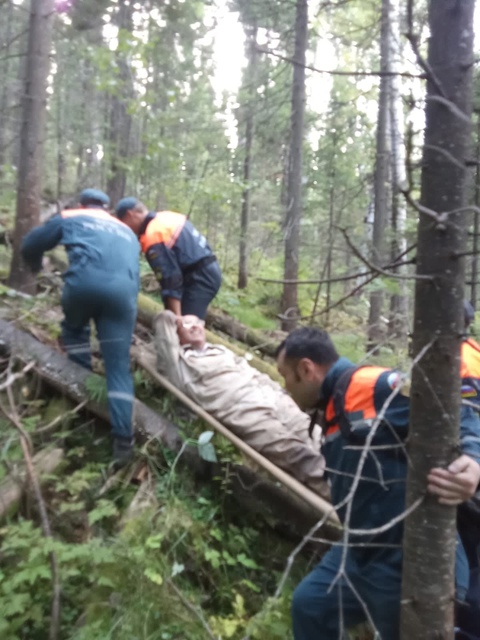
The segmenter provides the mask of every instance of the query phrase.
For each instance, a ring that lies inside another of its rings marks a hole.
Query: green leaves
[[[91,511],[89,512],[88,517],[89,524],[92,525],[97,522],[105,518],[116,516],[119,514],[118,510],[114,503],[108,500],[104,499],[100,499],[97,503],[96,507]]]

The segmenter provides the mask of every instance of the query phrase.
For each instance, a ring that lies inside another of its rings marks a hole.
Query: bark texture
[[[374,212],[372,246],[372,263],[380,266],[385,263],[385,230],[389,220],[390,202],[389,194],[390,162],[390,147],[388,138],[389,130],[390,85],[391,81],[389,75],[383,75],[380,80],[376,142],[376,157],[374,183]],[[383,335],[382,318],[383,292],[380,288],[371,293],[368,326],[368,339],[367,350],[371,349],[382,341]],[[390,0],[382,0],[381,21],[381,71],[387,74],[390,70],[390,40],[391,36],[390,23]]]
[[[20,142],[20,155],[18,172],[17,200],[13,252],[9,281],[9,285],[26,293],[34,293],[36,285],[34,277],[21,258],[20,251],[21,240],[26,233],[39,222],[40,207],[41,169],[45,128],[47,78],[50,64],[49,57],[52,35],[55,0],[31,0],[30,11],[28,46],[22,108],[22,122]]]
[[[257,27],[254,25],[249,28],[249,47],[248,56],[247,79],[248,88],[247,95],[245,133],[244,162],[243,165],[243,184],[240,227],[239,258],[238,289],[243,289],[247,286],[248,280],[248,232],[250,212],[250,192],[251,188],[250,184],[252,161],[252,147],[254,135],[255,110],[256,106],[255,98],[256,96],[256,71],[258,54],[257,49]]]
[[[131,33],[132,25],[133,3],[120,0],[116,22],[119,29],[119,46],[117,50],[116,59],[118,70],[117,87],[115,93],[111,96],[109,141],[110,145],[110,170],[107,188],[113,207],[124,196],[125,192],[127,173],[127,166],[130,144],[130,135],[132,119],[128,109],[129,100],[132,96],[132,76],[125,53],[119,47],[125,35]]]
[[[466,212],[456,213],[464,204],[466,173],[464,166],[470,140],[471,86],[474,0],[434,0],[429,7],[430,36],[428,62],[431,69],[427,86],[426,128],[422,175],[422,204],[435,214],[420,213],[418,226],[417,273],[425,278],[416,281],[413,349],[416,356],[425,347],[427,352],[413,370],[412,383],[410,433],[408,447],[410,460],[407,491],[407,507],[424,495],[424,501],[407,520],[405,528],[401,639],[446,640],[453,637],[454,564],[455,560],[455,508],[439,505],[436,499],[425,495],[427,471],[432,467],[448,465],[458,454],[460,397],[460,345],[463,326],[464,260],[457,255],[464,251],[466,236]],[[443,220],[435,219],[443,213]]]
[[[298,280],[299,258],[300,224],[302,213],[302,190],[303,144],[305,104],[305,75],[306,53],[308,42],[308,0],[297,0],[296,5],[295,34],[295,45],[293,71],[290,141],[286,203],[285,246],[284,280]],[[282,330],[291,331],[296,325],[294,318],[298,315],[297,284],[285,283],[283,288],[282,305]]]

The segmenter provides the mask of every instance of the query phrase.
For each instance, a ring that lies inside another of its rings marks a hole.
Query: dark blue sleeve
[[[460,416],[460,436],[462,453],[467,455],[474,459],[480,464],[480,419],[476,411],[470,407],[462,405]]]
[[[181,299],[183,294],[183,277],[182,272],[175,254],[172,250],[168,248],[161,242],[150,247],[146,253],[146,257],[160,284],[162,297],[172,297],[177,299]]]
[[[62,239],[63,218],[58,213],[48,220],[44,225],[37,227],[32,230],[23,238],[21,246],[21,253],[24,260],[33,272],[36,273],[40,271],[42,267],[42,260],[44,252],[54,248]]]

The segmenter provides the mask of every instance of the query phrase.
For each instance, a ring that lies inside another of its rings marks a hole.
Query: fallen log
[[[277,347],[287,334],[284,332],[276,331],[274,337],[265,332],[253,329],[245,325],[223,311],[215,309],[209,308],[207,312],[206,322],[206,326],[210,329],[221,331],[236,340],[242,342],[251,347],[255,350],[270,357],[274,358]]]
[[[296,536],[304,535],[312,525],[319,520],[321,514],[296,496],[274,483],[261,477],[250,469],[240,464],[236,464],[231,467],[229,475],[230,488],[233,497],[241,506],[266,519],[269,523],[288,534]],[[89,371],[70,361],[61,353],[43,344],[27,333],[17,329],[10,323],[0,319],[0,339],[12,354],[26,361],[35,360],[35,371],[43,381],[58,391],[72,398],[76,403],[85,402],[85,408],[104,420],[108,420],[107,406],[92,400],[87,391],[86,380],[92,376]],[[177,453],[182,451],[181,457],[193,471],[211,472],[212,476],[225,475],[225,470],[217,464],[208,463],[200,458],[196,448],[185,446],[178,428],[171,422],[136,399],[134,411],[135,430],[139,440],[155,439],[167,448]],[[332,539],[338,537],[338,527],[326,526],[324,533]]]
[[[233,343],[228,342],[209,330],[206,330],[206,338],[208,342],[221,345],[228,348],[236,354],[247,359],[250,365],[259,371],[268,375],[274,380],[280,383],[283,382],[275,366],[263,360],[249,351],[245,350]],[[140,293],[138,297],[138,306],[137,319],[143,324],[152,327],[155,316],[163,310],[163,306],[145,294]]]
[[[25,491],[28,487],[27,475],[27,471],[24,463],[20,463],[17,469],[13,471],[5,478],[0,482],[0,520],[14,513]],[[52,473],[59,467],[64,458],[64,453],[62,449],[58,448],[52,449],[44,449],[38,452],[33,458],[33,464],[37,477],[41,480],[42,476]]]

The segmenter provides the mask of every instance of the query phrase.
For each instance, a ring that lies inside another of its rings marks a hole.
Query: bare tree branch
[[[412,276],[394,273],[390,273],[384,269],[378,267],[372,263],[369,259],[365,257],[353,243],[348,235],[346,229],[339,228],[344,237],[348,245],[356,256],[360,260],[369,268],[371,272],[386,276],[390,278],[409,280],[429,280],[433,281],[435,277],[428,275],[412,275]]]
[[[391,76],[397,76],[409,78],[416,78],[425,79],[427,75],[421,74],[415,74],[408,72],[399,72],[363,71],[352,71],[330,70],[323,70],[311,65],[302,65],[306,69],[318,73],[340,76],[372,77]],[[258,51],[272,56],[295,65],[300,64],[296,60],[265,47],[258,47]]]
[[[26,465],[28,475],[35,497],[39,511],[43,534],[45,538],[53,538],[45,504],[43,499],[39,483],[32,460],[31,453],[32,449],[30,437],[23,427],[17,409],[12,389],[12,384],[19,376],[11,373],[12,359],[10,359],[8,368],[9,374],[7,378],[10,382],[9,386],[3,387],[7,392],[10,407],[8,411],[0,404],[0,408],[6,418],[10,421],[20,434],[21,445]],[[58,564],[56,555],[52,550],[49,554],[52,578],[52,584],[53,592],[51,608],[51,617],[49,635],[49,640],[58,640],[60,629],[60,600],[61,590]],[[32,367],[34,363],[30,363],[25,367],[24,371]]]

